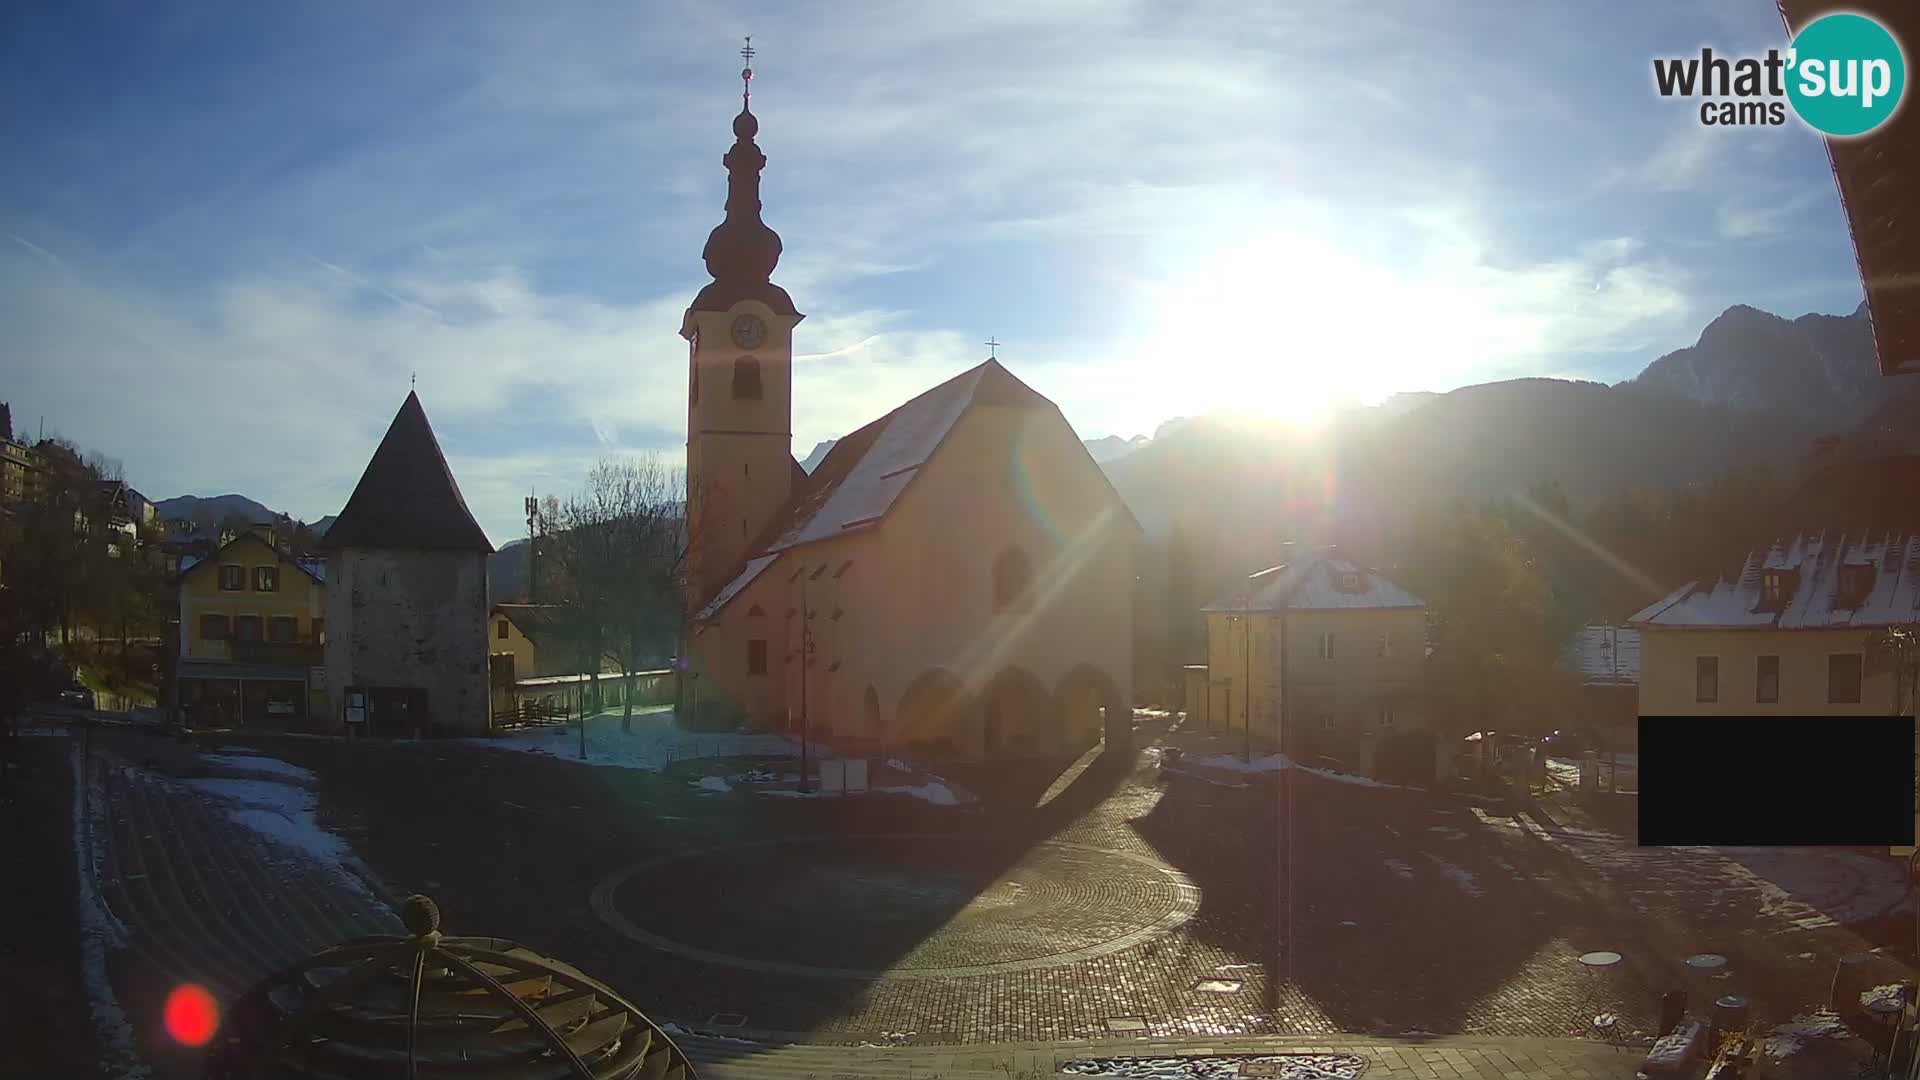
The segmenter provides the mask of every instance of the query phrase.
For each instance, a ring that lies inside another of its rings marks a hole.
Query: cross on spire
[[[997,348],[1000,342],[991,337],[988,341],[984,342],[990,347],[990,359],[997,359]]]
[[[410,372],[410,389],[414,389],[417,388],[417,371],[413,372]]]
[[[751,35],[745,35],[744,44],[740,52],[744,65],[741,75],[743,82],[743,103],[750,100],[750,85],[753,75],[751,61],[756,51],[751,45]]]

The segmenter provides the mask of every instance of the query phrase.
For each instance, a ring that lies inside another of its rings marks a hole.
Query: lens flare
[[[163,1009],[164,1025],[169,1036],[179,1044],[194,1047],[203,1046],[210,1041],[218,1028],[219,1018],[218,1006],[210,992],[197,984],[183,984],[173,989],[166,998]]]

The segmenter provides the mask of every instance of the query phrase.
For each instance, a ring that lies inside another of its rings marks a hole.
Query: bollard
[[[1675,989],[1663,995],[1661,1002],[1659,1036],[1664,1037],[1671,1034],[1685,1016],[1688,995],[1684,989]]]

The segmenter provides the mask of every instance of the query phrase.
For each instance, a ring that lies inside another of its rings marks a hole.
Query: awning
[[[218,661],[196,660],[181,660],[176,669],[176,679],[279,681],[306,683],[309,678],[310,669],[241,664]]]

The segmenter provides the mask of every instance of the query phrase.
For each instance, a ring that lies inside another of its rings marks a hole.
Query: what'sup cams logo
[[[1822,16],[1804,25],[1785,50],[1769,49],[1764,56],[1728,58],[1704,47],[1698,56],[1654,59],[1654,82],[1661,97],[1700,98],[1699,121],[1706,126],[1777,126],[1785,124],[1789,107],[1806,124],[1826,136],[1842,138],[1866,134],[1883,125],[1898,110],[1905,87],[1905,59],[1900,44],[1886,28],[1867,16],[1842,12]]]

